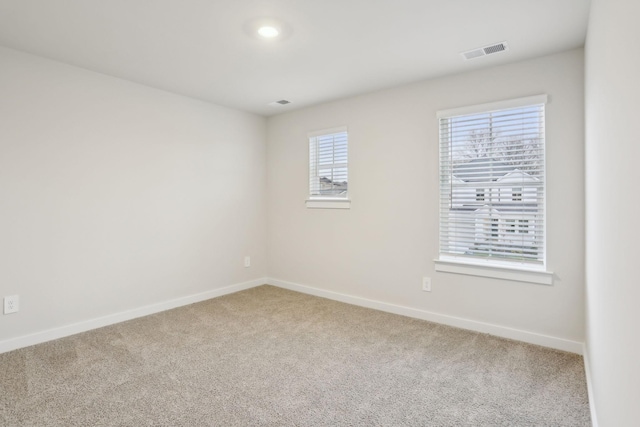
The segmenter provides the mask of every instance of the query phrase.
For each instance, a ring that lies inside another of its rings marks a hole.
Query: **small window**
[[[514,202],[517,201],[522,201],[522,187],[517,187],[512,189],[512,199]]]
[[[348,134],[346,128],[337,128],[309,134],[309,198],[307,202],[307,207],[339,208],[348,208]]]
[[[497,218],[492,218],[491,221],[491,234],[492,238],[496,238],[500,235],[498,233],[499,231],[499,219]]]

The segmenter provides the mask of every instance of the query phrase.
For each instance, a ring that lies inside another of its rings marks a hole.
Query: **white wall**
[[[521,330],[577,342],[584,340],[584,188],[583,51],[579,49],[537,59],[431,80],[283,114],[268,119],[268,249],[270,277],[320,289]],[[433,260],[438,254],[438,134],[436,110],[533,95],[549,94],[547,110],[548,212],[548,268],[556,274],[554,286],[548,286],[435,272]],[[349,185],[352,201],[351,210],[306,209],[304,202],[308,191],[308,155],[307,132],[342,125],[349,127],[350,157]],[[433,292],[421,292],[421,278],[424,274],[433,278]]]
[[[586,46],[586,193],[587,219],[586,223],[587,245],[586,267],[587,291],[587,353],[594,394],[594,401],[600,427],[615,427],[638,426],[640,422],[640,343],[640,283],[636,267],[640,234],[638,224],[640,213],[638,202],[638,161],[640,157],[640,122],[638,118],[640,94],[640,59],[636,53],[640,32],[637,19],[640,14],[640,3],[634,0],[593,0]]]
[[[0,341],[263,277],[266,272],[266,169],[265,119],[32,56],[0,48],[0,296],[20,294],[21,312],[0,317]],[[252,255],[252,268],[243,268],[243,255]]]

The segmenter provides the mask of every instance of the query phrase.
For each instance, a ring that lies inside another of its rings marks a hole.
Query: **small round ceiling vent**
[[[284,100],[275,101],[271,103],[268,104],[268,105],[277,107],[279,106],[283,106],[287,105],[291,103],[291,101],[286,100],[282,99]]]

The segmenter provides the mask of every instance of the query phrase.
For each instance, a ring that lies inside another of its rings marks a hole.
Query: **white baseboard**
[[[145,306],[138,308],[59,327],[23,336],[0,341],[0,354],[6,352],[87,331],[137,318],[221,296],[256,287],[267,283],[267,277],[236,284],[162,302]]]
[[[585,342],[583,349],[583,356],[585,371],[587,387],[589,403],[592,422],[592,427],[598,427],[597,415],[596,413],[594,392],[593,391],[593,385],[591,373],[590,358],[588,350],[586,343]]]
[[[303,293],[326,298],[346,303],[452,326],[525,342],[561,350],[579,354],[583,354],[583,343],[492,324],[427,311],[383,302],[321,289],[273,278],[260,278],[254,280],[237,284],[138,308],[55,328],[23,336],[0,341],[0,353],[6,352],[91,330],[190,304],[252,288],[267,283],[271,285]],[[587,374],[589,380],[589,372],[587,367]],[[585,356],[585,367],[587,361]]]
[[[498,325],[452,316],[440,314],[410,307],[402,306],[321,289],[268,277],[267,284],[299,292],[360,306],[420,319],[456,327],[529,343],[582,355],[583,343]]]

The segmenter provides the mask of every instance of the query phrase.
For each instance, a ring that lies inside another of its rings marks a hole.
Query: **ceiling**
[[[520,60],[584,46],[590,0],[0,0],[0,45],[24,51],[113,76],[210,102],[266,116],[331,100],[443,75]],[[281,40],[265,40],[248,34],[246,25],[259,17],[276,18],[289,27],[289,34]],[[469,61],[462,59],[461,52],[503,41],[507,42],[510,50]],[[274,107],[267,105],[282,98],[291,101],[290,105]]]

